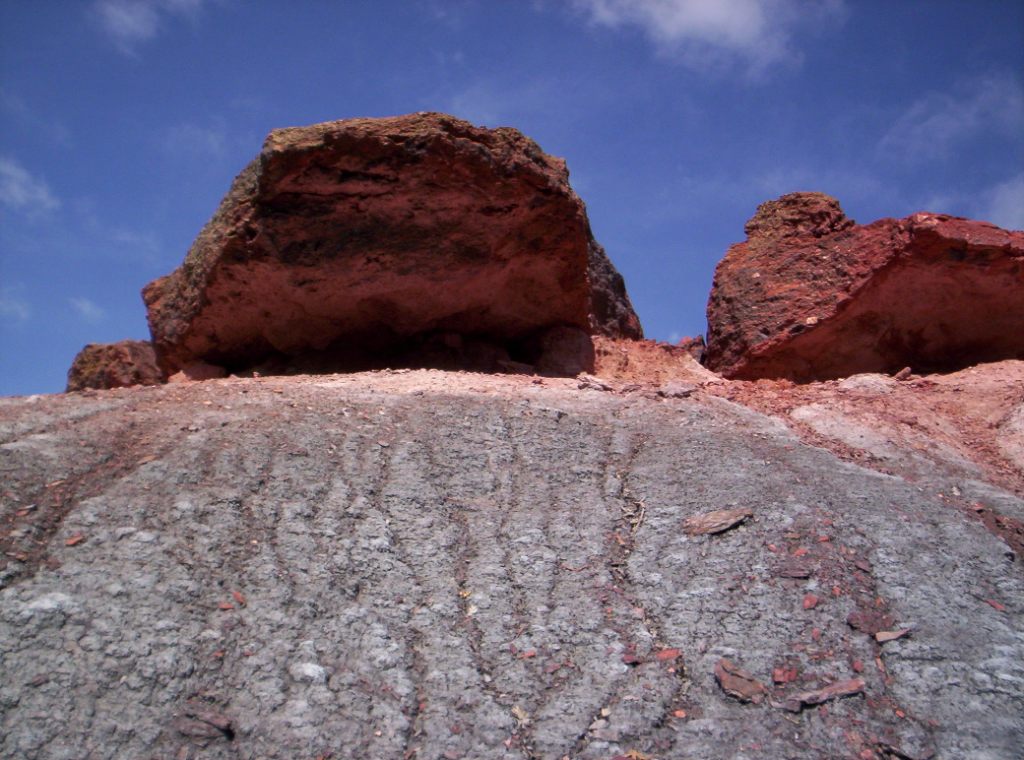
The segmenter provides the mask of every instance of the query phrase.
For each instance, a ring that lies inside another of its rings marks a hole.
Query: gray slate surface
[[[0,400],[0,492],[4,519],[25,506],[67,512],[53,528],[14,536],[26,546],[39,539],[45,558],[9,562],[0,579],[0,756],[15,758],[615,758],[762,758],[931,757],[971,760],[1017,758],[1024,743],[1024,590],[1019,566],[1001,542],[940,499],[944,473],[912,483],[861,469],[801,443],[778,422],[701,394],[682,399],[514,384],[497,394],[490,379],[476,391],[436,390],[439,373],[420,373],[423,388],[383,392],[356,380],[237,380],[55,397]],[[857,600],[877,599],[910,635],[882,646],[845,622]],[[792,713],[780,708],[786,695],[854,677],[861,666],[867,692]],[[762,704],[744,704],[719,689],[712,671],[725,656],[772,689]],[[692,514],[748,506],[755,517],[719,536],[687,536],[681,526]],[[796,666],[801,680],[773,688],[772,670]],[[784,577],[800,562],[809,578]],[[801,604],[808,592],[821,599],[811,610]]]

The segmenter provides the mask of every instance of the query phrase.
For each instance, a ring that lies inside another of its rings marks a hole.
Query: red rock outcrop
[[[987,223],[938,214],[918,213],[904,219],[883,219],[861,227],[845,217],[836,200],[819,193],[794,193],[761,205],[746,227],[748,241],[733,245],[717,267],[708,306],[708,344],[705,365],[731,378],[784,378],[800,382],[841,377],[863,372],[895,372],[908,366],[918,373],[952,371],[981,362],[1024,358],[1024,233],[1004,230]]]
[[[164,377],[157,365],[153,345],[146,341],[127,340],[109,344],[87,344],[76,356],[68,373],[67,392],[89,389],[107,389],[137,385],[153,385],[163,383]]]
[[[641,331],[621,279],[591,234],[583,203],[571,189],[564,161],[547,155],[531,140],[512,128],[484,129],[443,114],[421,113],[392,118],[348,120],[272,131],[258,157],[239,175],[213,218],[200,233],[180,269],[147,285],[143,293],[158,359],[168,375],[197,360],[235,370],[261,364],[339,369],[416,363],[440,348],[458,366],[462,342],[473,347],[468,364],[488,356],[491,369],[504,360],[544,364],[537,351],[547,344],[546,331],[572,329],[582,336],[640,337]]]

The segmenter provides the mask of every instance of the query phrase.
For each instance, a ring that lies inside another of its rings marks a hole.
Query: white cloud
[[[205,0],[96,0],[93,9],[102,27],[111,37],[120,50],[129,55],[134,54],[138,45],[156,36],[165,16],[187,16],[194,17]]]
[[[0,157],[0,203],[12,209],[32,215],[55,210],[61,206],[60,201],[52,192],[44,180],[34,176],[13,159]]]
[[[720,68],[736,62],[746,64],[751,74],[759,74],[774,64],[800,59],[792,43],[793,32],[797,26],[820,27],[824,22],[841,20],[845,14],[842,0],[573,0],[574,6],[585,14],[593,24],[611,28],[638,27],[663,53],[677,58],[687,65],[699,69]]]
[[[93,323],[101,321],[105,315],[104,309],[89,299],[84,297],[73,297],[68,300],[71,305],[81,318],[88,322]]]
[[[11,286],[4,286],[0,288],[0,315],[5,321],[22,322],[27,321],[31,314],[31,309],[29,303],[19,295],[18,290]]]
[[[990,191],[987,211],[980,214],[983,218],[1003,228],[1015,230],[1024,230],[1024,172],[1004,182],[997,185]]]
[[[991,76],[979,80],[961,81],[948,92],[936,92],[928,93],[911,104],[896,120],[881,140],[880,147],[884,153],[899,155],[911,161],[929,160],[946,156],[958,145],[970,139],[993,133],[1019,134],[1024,128],[1024,88],[1013,77]]]

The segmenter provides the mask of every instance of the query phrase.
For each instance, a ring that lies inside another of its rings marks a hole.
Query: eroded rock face
[[[718,266],[708,306],[707,366],[729,377],[748,379],[770,377],[804,381],[842,377],[861,372],[895,372],[907,366],[918,372],[950,371],[987,361],[1024,358],[1024,235],[983,222],[924,212],[902,219],[883,219],[862,227],[845,217],[836,201],[820,193],[794,193],[762,205],[746,227],[748,241],[732,246]]]
[[[67,392],[89,389],[107,389],[137,385],[153,385],[163,383],[164,377],[157,364],[153,346],[148,341],[126,340],[111,344],[87,344],[76,356],[68,373]]]
[[[766,417],[708,394],[719,386],[782,390],[785,383],[722,381],[679,396],[616,381],[581,388],[578,380],[415,371],[320,377],[230,379],[102,394],[5,399],[0,408],[3,497],[0,501],[0,757],[36,760],[71,757],[308,760],[315,758],[702,758],[1016,758],[1024,741],[1024,583],[1018,554],[980,519],[998,510],[1020,525],[1024,501],[935,451],[907,470],[919,447],[906,446],[888,478],[796,437],[781,416]],[[1012,409],[1024,362],[986,380],[991,365],[918,388],[891,380],[895,409],[928,409],[936,390],[949,402],[1003,396],[998,413],[971,414],[984,426]],[[823,382],[824,398],[854,396],[836,410],[838,423],[890,396]],[[683,349],[648,345],[642,356],[663,353],[691,365]]]
[[[514,128],[483,129],[443,114],[423,113],[384,119],[357,119],[272,131],[258,157],[240,175],[177,271],[146,286],[143,294],[160,363],[169,374],[196,360],[233,369],[292,360],[338,369],[401,363],[452,333],[532,363],[541,357],[518,355],[526,344],[539,345],[546,330],[572,328],[583,334],[640,337],[640,328],[619,276],[591,235],[583,204],[569,186],[565,161],[549,156]]]

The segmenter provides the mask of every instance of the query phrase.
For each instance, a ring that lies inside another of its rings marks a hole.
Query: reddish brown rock
[[[795,193],[761,205],[746,227],[748,241],[732,246],[718,266],[708,306],[707,366],[733,379],[784,378],[802,382],[868,372],[894,373],[908,366],[916,373],[953,371],[981,362],[1024,358],[1024,233],[1003,230],[991,224],[938,214],[918,213],[904,219],[883,219],[862,227],[847,219],[834,199],[819,193]]]
[[[454,332],[475,346],[490,345],[494,356],[536,364],[548,330],[575,330],[578,335],[641,336],[641,331],[620,277],[592,236],[583,204],[570,187],[565,162],[544,154],[535,143],[512,128],[484,129],[443,114],[423,113],[385,119],[357,119],[272,131],[258,157],[242,172],[178,270],[149,284],[143,293],[158,360],[169,374],[197,360],[234,370],[283,359],[335,369],[403,364],[429,353]]]
[[[87,344],[76,356],[68,373],[67,392],[89,389],[107,389],[137,385],[153,385],[163,383],[164,377],[157,365],[153,346],[148,341],[127,340],[111,344]]]
[[[224,368],[202,362],[193,362],[183,367],[177,372],[170,376],[167,381],[170,385],[185,382],[197,382],[214,379],[225,378],[227,374]]]

